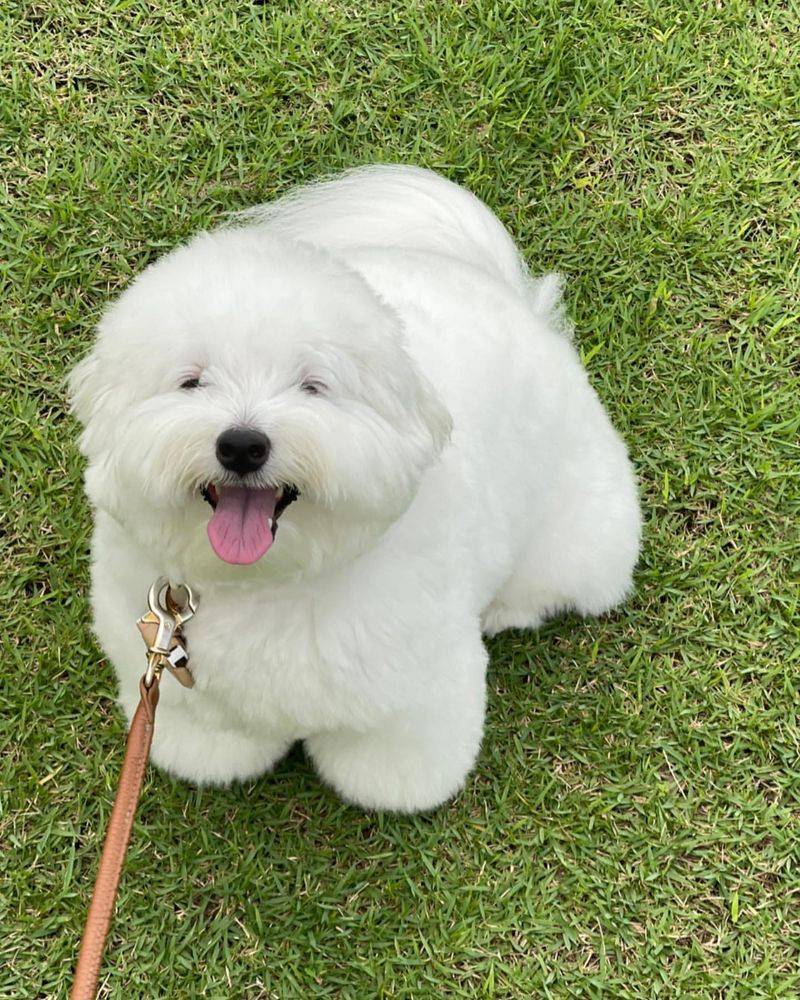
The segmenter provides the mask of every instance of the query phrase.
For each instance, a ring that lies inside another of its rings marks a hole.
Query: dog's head
[[[70,375],[73,410],[84,425],[81,447],[88,459],[87,488],[94,505],[108,512],[171,570],[191,578],[269,572],[314,572],[330,559],[341,559],[360,551],[408,507],[423,473],[440,451],[450,432],[450,416],[404,349],[401,322],[360,277],[313,247],[275,241],[252,229],[231,229],[202,235],[148,268],[104,315],[93,351]]]

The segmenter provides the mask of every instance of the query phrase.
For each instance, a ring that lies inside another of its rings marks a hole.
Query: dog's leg
[[[387,717],[366,732],[343,729],[317,734],[306,741],[306,747],[322,779],[328,783],[346,800],[365,808],[413,812],[434,808],[452,797],[462,786],[476,759],[480,747],[485,707],[485,680],[486,652],[479,639],[464,648],[443,652],[441,668],[432,664],[431,675],[437,677],[435,691],[428,700]]]
[[[245,731],[234,726],[225,728],[197,715],[168,705],[159,705],[151,756],[154,763],[176,777],[201,785],[224,785],[234,781],[251,779],[271,769],[287,752],[292,741],[283,737]]]
[[[517,558],[515,570],[483,614],[483,631],[490,636],[508,627],[536,628],[547,618],[566,610],[575,610],[584,615],[600,615],[617,605],[629,592],[639,547],[640,517],[635,481],[621,442],[603,416],[604,423],[586,446],[570,456],[553,488],[553,501],[532,525],[529,540]]]

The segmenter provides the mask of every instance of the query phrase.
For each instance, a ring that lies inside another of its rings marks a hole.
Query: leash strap
[[[187,585],[172,586],[166,577],[158,577],[148,592],[148,611],[136,622],[147,649],[147,669],[140,682],[140,700],[129,730],[121,772],[82,938],[70,1000],[95,1000],[104,950],[115,906],[120,880],[152,742],[161,675],[165,667],[184,686],[191,687],[194,683],[183,638],[183,624],[193,617],[196,607],[193,593]]]
[[[157,673],[148,687],[143,677],[140,683],[140,699],[129,732],[117,791],[109,822],[91,901],[83,933],[73,986],[70,996],[71,1000],[95,1000],[101,965],[107,937],[116,901],[121,875],[140,794],[153,735],[155,715],[159,697],[159,677]]]

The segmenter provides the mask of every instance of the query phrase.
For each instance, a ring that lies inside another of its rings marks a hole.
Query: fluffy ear
[[[107,378],[105,365],[96,344],[89,355],[76,365],[67,378],[67,386],[71,411],[84,427],[79,443],[82,453],[88,457],[100,449],[104,440],[109,438],[109,430],[118,416],[124,402],[122,386]]]
[[[434,455],[437,457],[449,440],[453,429],[452,417],[432,385],[418,370],[415,379],[416,390],[413,408],[420,423],[427,429],[433,443]]]
[[[94,409],[94,400],[98,391],[98,375],[99,363],[96,353],[92,352],[75,366],[67,377],[67,386],[71,411],[85,428],[88,423]]]
[[[387,341],[372,350],[362,344],[350,354],[349,359],[357,376],[363,399],[397,428],[405,426],[418,432],[420,440],[427,437],[430,443],[425,448],[428,460],[435,459],[448,441],[452,430],[452,418],[433,386],[422,373],[403,345],[387,337]]]

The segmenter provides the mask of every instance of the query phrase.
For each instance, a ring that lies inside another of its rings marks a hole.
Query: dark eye
[[[192,377],[187,379],[180,384],[181,389],[189,390],[194,389],[199,387],[200,383],[199,377]]]
[[[305,393],[311,395],[318,395],[325,391],[326,387],[321,381],[314,379],[305,379],[301,385],[301,390]]]

